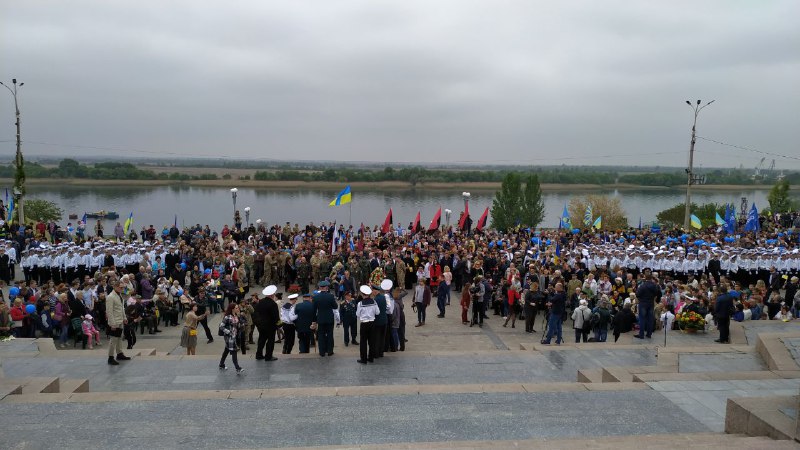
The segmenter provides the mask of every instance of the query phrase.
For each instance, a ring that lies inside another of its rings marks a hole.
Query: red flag
[[[389,232],[393,223],[393,220],[392,209],[390,208],[382,228],[382,234],[385,234]]]
[[[468,203],[465,203],[465,210],[460,219],[459,222],[458,226],[460,230],[465,230],[465,229],[468,225],[469,212]]]
[[[429,232],[437,230],[440,226],[441,222],[441,206],[434,216],[432,220],[428,229]]]
[[[476,226],[476,230],[480,232],[486,225],[487,219],[488,217],[489,207],[487,207],[484,212],[479,219],[478,222]]]
[[[412,234],[416,234],[418,231],[419,233],[421,216],[419,210],[411,229]]]

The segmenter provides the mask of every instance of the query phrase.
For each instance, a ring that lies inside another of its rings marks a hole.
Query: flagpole
[[[352,199],[349,203],[349,217],[348,228],[352,226]]]

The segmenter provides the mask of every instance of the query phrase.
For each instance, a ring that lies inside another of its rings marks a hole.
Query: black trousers
[[[360,327],[361,340],[360,343],[360,355],[361,361],[374,361],[375,355],[375,344],[374,339],[376,336],[374,332],[374,322],[361,322]]]
[[[723,342],[728,342],[730,339],[730,317],[717,317],[717,325],[720,335],[719,339]]]
[[[207,316],[203,318],[203,319],[199,321],[199,324],[204,328],[206,336],[208,341],[213,341],[213,337],[208,326]]]
[[[376,348],[375,357],[379,358],[384,356],[384,342],[386,333],[387,325],[377,325],[377,323],[374,327],[375,341]]]
[[[387,324],[384,328],[384,336],[383,340],[384,344],[381,354],[383,356],[383,352],[390,351],[396,351],[398,348],[392,348],[394,343],[392,342],[391,335],[391,329],[390,325],[392,321],[392,315],[387,315]]]
[[[357,319],[352,318],[342,320],[342,325],[344,332],[344,338],[345,344],[349,344],[351,340],[355,343],[357,339],[358,334],[357,325]]]
[[[295,341],[295,326],[292,324],[284,324],[283,327],[284,336],[283,341],[283,354],[291,354]]]
[[[317,345],[320,355],[333,353],[334,349],[334,341],[333,332],[334,324],[318,324],[317,333]]]
[[[483,309],[485,304],[483,301],[479,301],[475,302],[472,302],[472,325],[478,324],[482,325],[483,321],[484,313]]]
[[[272,327],[268,327],[264,325],[257,326],[259,334],[256,352],[256,358],[261,358],[262,356],[267,359],[271,359],[273,356],[275,341],[275,333],[276,329]]]
[[[535,320],[537,315],[537,311],[536,306],[530,307],[526,304],[524,309],[525,315],[525,332],[531,332],[534,330]]]
[[[298,331],[297,334],[298,341],[299,353],[309,353],[312,334],[312,331]]]
[[[231,355],[234,366],[238,371],[240,368],[239,363],[238,365],[237,351],[230,351],[226,345],[222,354],[219,366],[224,368],[226,359],[229,354]]]

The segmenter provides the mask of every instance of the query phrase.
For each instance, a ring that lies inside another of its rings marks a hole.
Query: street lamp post
[[[693,157],[696,140],[696,128],[697,118],[700,111],[714,102],[713,100],[701,106],[701,100],[697,100],[695,104],[687,100],[686,102],[694,112],[694,116],[689,153],[689,162],[687,170],[686,168],[687,178],[687,183],[684,220],[684,230],[688,230],[690,226],[691,192],[691,185],[699,182],[702,178],[694,175],[693,170]]]
[[[16,207],[19,212],[19,221],[20,225],[24,226],[24,201],[23,197],[25,192],[24,185],[25,179],[23,167],[24,162],[21,150],[21,129],[20,114],[17,97],[17,88],[23,86],[24,82],[17,84],[17,79],[13,78],[11,87],[1,81],[0,84],[10,91],[14,99],[16,126],[16,146],[15,169],[16,169],[14,191],[16,198]]]
[[[449,209],[445,209],[446,225],[447,228],[449,228],[450,224],[450,219],[452,211]]]
[[[236,204],[238,189],[236,188],[231,188],[230,190],[232,197],[233,205],[234,219],[235,221],[236,209]]]
[[[251,210],[249,206],[248,206],[244,208],[246,221],[247,228],[249,228],[249,222],[250,210]]]

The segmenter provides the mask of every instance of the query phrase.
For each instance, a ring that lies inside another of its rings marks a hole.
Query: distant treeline
[[[583,167],[543,167],[512,170],[491,170],[435,169],[406,166],[378,169],[341,167],[321,169],[311,169],[300,167],[288,167],[280,165],[270,170],[259,170],[254,172],[253,179],[262,181],[363,182],[400,181],[414,185],[427,182],[452,183],[487,182],[501,182],[506,173],[536,174],[542,184],[593,184],[598,185],[625,184],[648,186],[680,187],[686,184],[686,175],[682,172],[653,172],[633,174],[614,170]],[[181,181],[231,179],[231,175],[225,172],[226,168],[207,168],[210,172],[193,175],[176,172],[159,172],[141,168],[126,162],[101,162],[93,164],[83,164],[73,159],[63,159],[54,167],[46,167],[36,162],[28,162],[25,166],[26,178],[67,178],[109,180],[160,180]],[[716,170],[704,172],[707,184],[749,185],[774,183],[774,179],[753,178],[748,170]],[[0,165],[0,178],[14,178],[14,167],[11,165]],[[785,179],[791,184],[800,184],[800,173],[792,172],[785,175]],[[238,177],[244,180],[250,179],[250,174]]]
[[[72,159],[63,159],[57,167],[45,167],[37,163],[31,162],[24,164],[26,178],[71,178],[105,180],[171,180],[178,181],[201,180],[209,180],[220,179],[218,175],[211,173],[207,173],[196,175],[190,175],[176,172],[170,173],[158,173],[148,170],[143,170],[130,163],[104,162],[91,165],[84,165]],[[0,178],[14,178],[14,166],[0,166]]]

